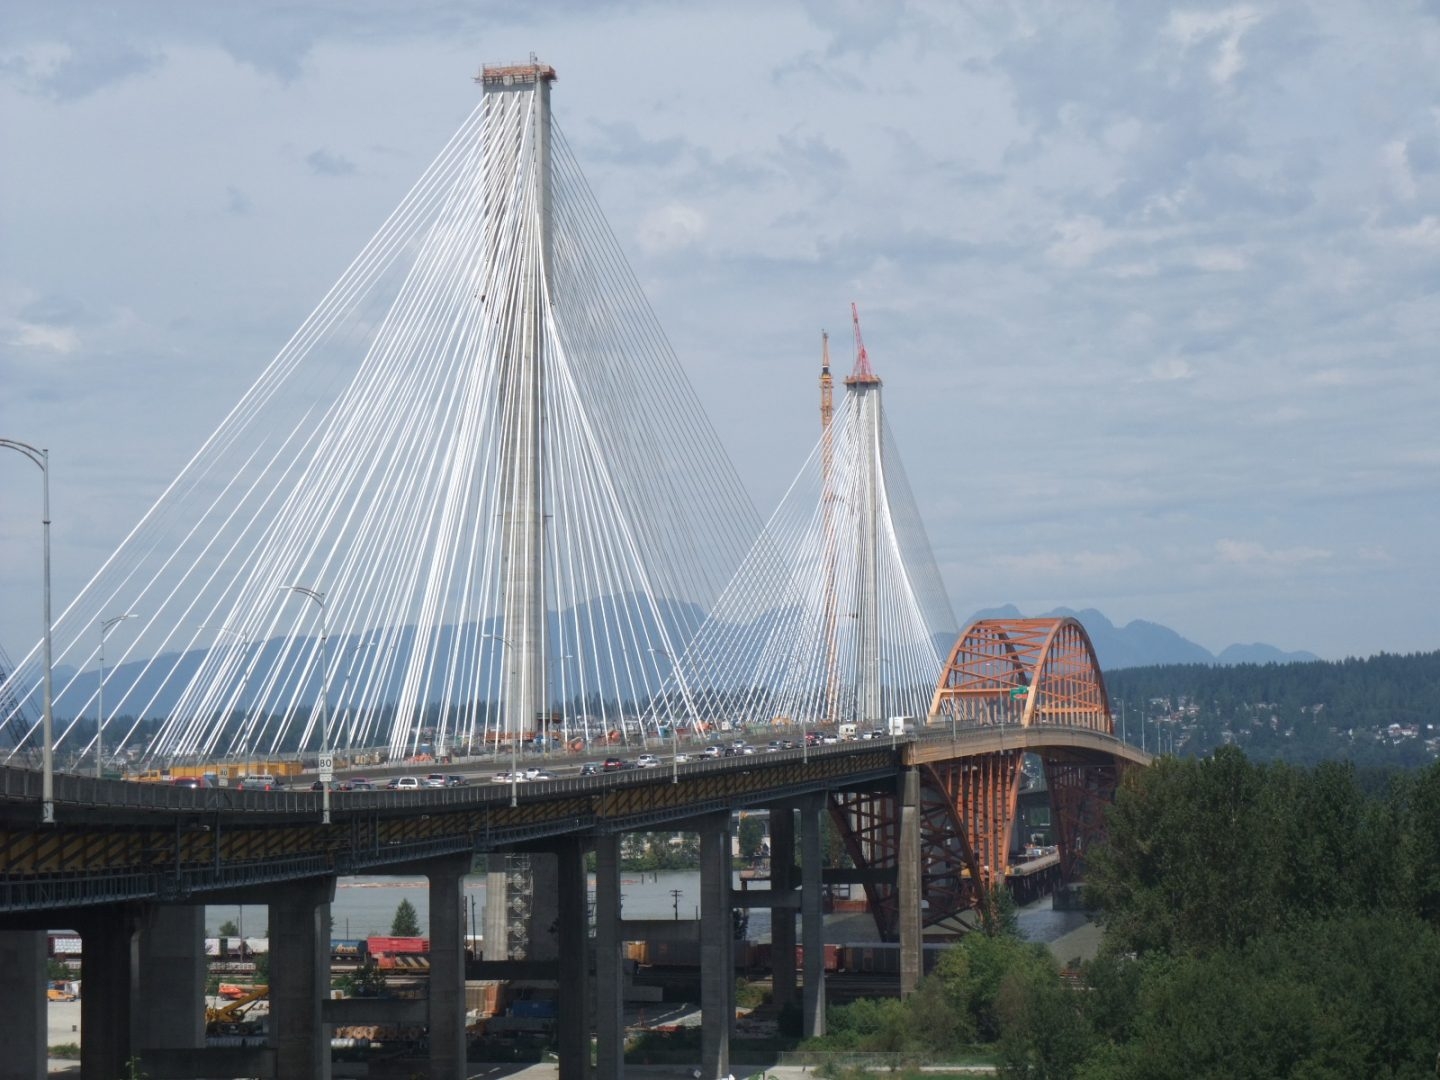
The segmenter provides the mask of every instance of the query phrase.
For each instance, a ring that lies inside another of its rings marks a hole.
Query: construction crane
[[[822,370],[819,383],[821,393],[820,404],[820,411],[822,427],[822,432],[828,432],[833,415],[833,382],[830,371],[830,360],[828,348],[828,332],[822,330]]]
[[[863,340],[857,306],[852,302],[852,319],[855,348],[855,363],[853,371],[844,381],[847,386],[871,384],[877,384],[881,381],[873,372]]]
[[[207,1034],[222,1035],[252,1034],[260,1030],[260,1022],[246,1019],[249,1009],[268,996],[269,985],[257,985],[240,993],[238,997],[219,1007],[207,1007],[205,1013]],[[229,987],[231,992],[238,991],[240,987]],[[222,987],[222,994],[228,988]]]

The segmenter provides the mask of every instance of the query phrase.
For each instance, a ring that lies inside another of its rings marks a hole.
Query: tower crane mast
[[[833,415],[833,382],[830,370],[830,360],[828,346],[828,332],[822,330],[822,370],[819,382],[820,394],[820,414],[822,426],[822,431],[828,431]]]

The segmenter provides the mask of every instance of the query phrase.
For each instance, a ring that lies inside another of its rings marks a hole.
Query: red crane
[[[875,383],[880,381],[872,371],[864,343],[856,303],[851,303],[856,358],[852,374],[844,380],[847,385]]]

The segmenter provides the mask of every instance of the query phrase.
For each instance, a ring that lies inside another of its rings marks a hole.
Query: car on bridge
[[[600,768],[593,762],[587,762],[582,764],[579,770],[579,775],[583,777],[596,775],[600,772]]]
[[[390,790],[419,790],[422,786],[419,778],[412,776],[402,776],[392,778],[385,787]]]
[[[254,791],[273,791],[280,790],[284,787],[275,777],[264,774],[255,774],[238,778],[236,785],[236,790]]]
[[[444,774],[428,774],[423,781],[423,786],[429,788],[442,788],[446,786],[446,778]]]
[[[701,753],[701,758],[710,759],[722,757],[722,752],[720,747],[715,745],[708,745]]]
[[[601,767],[604,772],[620,771],[632,767],[629,763],[624,760],[617,757],[610,757],[605,759]]]
[[[636,767],[642,769],[659,767],[660,761],[654,754],[644,753],[637,758],[635,763]]]

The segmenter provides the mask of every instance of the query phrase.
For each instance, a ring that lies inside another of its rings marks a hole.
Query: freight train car
[[[331,939],[331,960],[336,961],[347,961],[357,963],[362,963],[368,958],[370,951],[367,939]]]

